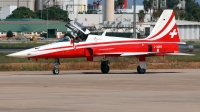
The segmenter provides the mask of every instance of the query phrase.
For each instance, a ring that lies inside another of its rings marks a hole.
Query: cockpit
[[[70,41],[70,37],[68,36],[66,36],[62,38],[57,41],[58,42],[69,42]]]
[[[66,27],[68,27],[73,33],[77,34],[78,38],[79,36],[81,40],[84,41],[85,41],[90,33],[90,31],[85,27],[81,24],[76,21],[75,19],[74,23],[73,21],[71,25],[71,21],[68,17],[68,23],[67,21]]]

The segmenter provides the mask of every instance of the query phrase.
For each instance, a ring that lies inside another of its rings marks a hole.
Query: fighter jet
[[[146,71],[146,57],[157,56],[180,55],[185,55],[190,56],[194,55],[185,53],[193,51],[193,45],[188,45],[184,42],[180,42],[178,30],[175,20],[175,18],[173,10],[164,10],[158,21],[155,26],[150,35],[146,38],[142,39],[138,39],[119,37],[109,37],[104,33],[101,35],[92,35],[89,30],[84,27],[76,21],[72,25],[70,20],[65,25],[78,35],[81,40],[76,43],[74,38],[65,37],[57,42],[29,49],[11,54],[6,56],[21,58],[36,59],[55,59],[55,66],[53,70],[53,74],[59,74],[59,67],[58,67],[60,63],[59,58],[76,58],[85,57],[89,61],[101,61],[101,69],[100,67],[102,73],[108,73],[110,69],[109,64],[111,59],[115,59],[119,57],[129,57],[138,58],[139,64],[136,71],[140,74],[144,74]]]

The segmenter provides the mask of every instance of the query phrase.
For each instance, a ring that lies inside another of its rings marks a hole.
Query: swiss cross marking
[[[171,35],[171,38],[174,38],[175,35],[177,35],[176,29],[174,29],[172,33],[171,31],[169,35]]]

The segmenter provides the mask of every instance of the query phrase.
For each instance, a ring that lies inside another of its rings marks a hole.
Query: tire
[[[108,73],[110,68],[109,67],[107,64],[102,64],[101,67],[101,72],[104,73]]]
[[[146,69],[142,69],[139,65],[137,68],[137,72],[140,74],[144,74],[146,71]]]
[[[53,70],[53,74],[56,75],[60,74],[59,73],[59,69],[58,68],[54,68]]]

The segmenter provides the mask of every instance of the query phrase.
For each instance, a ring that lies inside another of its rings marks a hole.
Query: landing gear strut
[[[109,67],[108,63],[109,65],[109,61],[102,61],[101,64],[101,69],[102,73],[108,73],[110,68]]]
[[[56,59],[55,60],[53,72],[54,76],[55,75],[59,74],[59,70],[58,65],[60,65],[60,62],[58,58]]]

